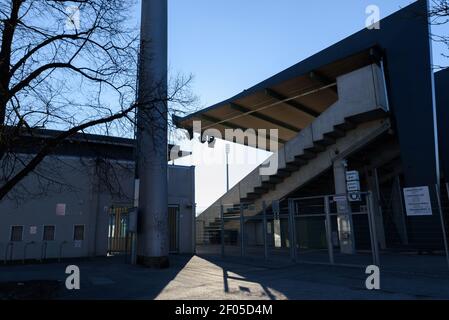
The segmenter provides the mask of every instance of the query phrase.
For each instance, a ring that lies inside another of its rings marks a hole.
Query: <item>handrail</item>
[[[67,241],[62,241],[64,242],[61,242],[59,249],[59,250],[58,262],[60,262],[62,257],[62,250],[64,245],[68,243]]]
[[[8,252],[10,247],[11,247],[10,254],[10,259],[9,259],[11,262],[13,255],[13,251],[14,243],[12,242],[8,242],[6,246],[5,247],[4,264],[6,264],[8,260]]]
[[[22,263],[25,264],[26,258],[27,249],[29,245],[34,245],[35,243],[35,241],[33,241],[26,243],[24,246],[24,250]]]
[[[333,194],[316,196],[304,197],[291,198],[290,200],[295,201],[306,200],[319,199],[327,197],[343,197],[348,195],[346,194],[342,193],[344,194]],[[365,191],[366,192],[359,192],[361,196],[362,195],[367,195],[370,193]]]

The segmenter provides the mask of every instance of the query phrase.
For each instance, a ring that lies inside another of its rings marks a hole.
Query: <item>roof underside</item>
[[[376,50],[368,47],[366,50],[324,65],[318,65],[311,67],[307,60],[288,69],[225,101],[183,118],[174,117],[176,125],[181,128],[189,130],[192,134],[194,121],[201,121],[202,132],[208,129],[217,129],[225,139],[225,129],[268,129],[278,129],[279,142],[283,144],[295,137],[301,130],[305,128],[330,106],[338,100],[338,95],[336,83],[336,78],[374,62],[378,55]],[[245,139],[244,144],[256,147],[249,139]],[[233,139],[232,142],[243,143]],[[269,138],[267,138],[267,147],[269,142]]]

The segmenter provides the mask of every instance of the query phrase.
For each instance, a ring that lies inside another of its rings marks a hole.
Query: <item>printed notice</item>
[[[404,198],[406,207],[407,215],[410,216],[427,216],[432,215],[432,208],[430,199],[429,188],[427,187],[417,187],[413,188],[404,188]]]

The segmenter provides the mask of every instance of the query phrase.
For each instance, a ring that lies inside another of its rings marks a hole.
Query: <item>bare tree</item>
[[[443,45],[447,51],[449,48],[449,34],[448,30],[449,16],[449,0],[431,0],[430,5],[429,16],[430,22],[433,27],[432,40]],[[442,53],[443,57],[449,58],[449,53]],[[441,69],[445,68],[445,66],[433,66],[437,69]]]
[[[6,169],[0,175],[0,201],[28,175],[34,172],[41,162],[65,140],[80,132],[88,131],[93,133],[116,134],[132,137],[136,126],[134,119],[139,106],[136,102],[136,84],[139,61],[139,40],[137,28],[128,23],[135,0],[0,0],[0,159],[3,163],[1,167]],[[157,87],[147,89],[154,94],[146,96],[145,106],[164,102],[170,105],[169,112],[176,113],[186,112],[196,98],[189,91],[190,77],[177,76],[169,82],[169,97],[159,96]],[[17,157],[9,156],[20,141],[22,133],[31,134],[38,128],[51,128],[61,130],[59,135],[43,143],[39,151],[26,162],[17,161]]]

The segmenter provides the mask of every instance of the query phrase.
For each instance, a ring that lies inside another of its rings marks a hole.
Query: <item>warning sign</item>
[[[412,188],[404,188],[404,199],[406,207],[407,216],[428,216],[432,215],[432,209],[429,191],[429,187],[416,187]]]

